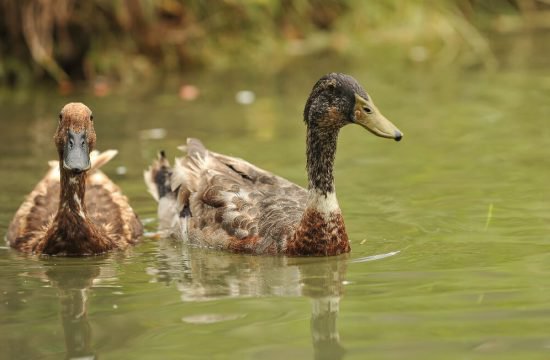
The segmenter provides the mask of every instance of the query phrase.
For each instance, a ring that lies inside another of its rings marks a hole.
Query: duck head
[[[382,114],[362,87],[354,78],[345,74],[331,73],[322,77],[314,86],[304,108],[304,120],[309,128],[338,129],[348,124],[358,124],[377,136],[393,139],[397,141],[402,139],[403,133]]]
[[[75,173],[80,173],[89,170],[91,165],[89,153],[95,148],[96,136],[93,124],[93,118],[91,110],[85,105],[81,103],[69,103],[63,107],[59,115],[59,123],[54,138],[59,155],[62,168]]]

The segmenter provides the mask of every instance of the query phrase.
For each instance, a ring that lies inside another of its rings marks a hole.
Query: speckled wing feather
[[[142,233],[142,226],[133,210],[129,205],[127,197],[123,195],[119,187],[112,182],[104,173],[98,170],[89,176],[87,182],[85,200],[88,214],[94,223],[98,226],[103,228],[108,236],[116,241],[133,243],[137,243],[137,239]],[[121,244],[119,248],[125,248]]]
[[[129,205],[127,199],[110,179],[98,169],[109,161],[118,153],[114,150],[109,150],[101,153],[95,151],[90,154],[91,162],[91,167],[87,181],[85,202],[91,219],[98,225],[105,227],[108,235],[117,234],[124,234],[125,239],[134,241],[141,233],[141,225],[137,217]],[[8,242],[13,245],[40,239],[44,236],[48,228],[51,224],[58,210],[60,194],[60,177],[58,161],[49,161],[50,169],[45,176],[34,188],[17,211],[9,227],[7,237]],[[112,220],[123,218],[123,224],[119,221]]]
[[[42,180],[38,183],[19,208],[9,226],[6,240],[13,246],[16,244],[26,243],[44,236],[57,211],[59,203],[60,191],[59,186],[60,180],[59,173],[58,162],[50,162],[50,169]]]
[[[186,229],[189,242],[204,246],[227,249],[238,252],[251,253],[280,253],[285,246],[287,238],[294,233],[304,211],[307,195],[306,190],[286,180],[261,169],[243,160],[210,152],[197,139],[188,139],[187,148],[188,156],[176,160],[171,179],[172,189],[177,191],[178,207],[182,214],[189,213]]]

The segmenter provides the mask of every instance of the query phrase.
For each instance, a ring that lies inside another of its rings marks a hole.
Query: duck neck
[[[60,184],[61,188],[60,193],[60,200],[58,212],[58,220],[64,216],[77,219],[77,222],[85,222],[87,215],[86,207],[84,199],[85,198],[86,178],[86,172],[76,173],[72,172],[61,167],[60,172]]]
[[[60,170],[60,201],[58,211],[50,229],[49,229],[44,242],[40,245],[42,253],[52,255],[58,254],[69,255],[83,255],[100,254],[112,248],[112,240],[107,236],[103,230],[95,225],[88,216],[85,201],[85,193],[87,174],[84,172],[77,174],[62,168]]]
[[[308,128],[307,137],[307,167],[309,183],[308,196],[306,207],[296,231],[288,241],[285,253],[292,256],[319,256],[336,255],[350,251],[348,238],[339,206],[336,197],[332,172],[336,148],[338,129],[322,131],[316,128]]]
[[[308,208],[311,206],[318,208],[323,213],[335,211],[339,210],[338,204],[336,200],[333,173],[333,169],[339,129],[323,130],[316,128],[308,128],[307,133],[307,162],[308,184],[309,195]]]

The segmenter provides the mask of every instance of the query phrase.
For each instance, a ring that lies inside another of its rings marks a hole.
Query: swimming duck
[[[93,152],[96,140],[92,112],[87,106],[81,103],[69,103],[60,111],[59,122],[54,138],[60,161],[50,162],[50,170],[27,197],[16,213],[8,229],[7,240],[11,247],[26,253],[54,255],[77,256],[101,254],[114,249],[123,249],[136,243],[143,230],[142,225],[120,190],[99,168],[113,158],[117,152],[113,150],[101,153]]]
[[[322,77],[314,86],[306,103],[303,116],[307,129],[306,143],[308,190],[259,168],[241,159],[223,155],[207,150],[199,140],[188,139],[186,148],[187,156],[175,159],[175,165],[171,167],[163,151],[144,175],[149,192],[158,202],[159,227],[162,231],[195,245],[251,254],[282,254],[290,256],[327,256],[350,252],[350,246],[341,211],[336,198],[333,174],[333,166],[339,129],[348,124],[358,124],[378,136],[399,141],[404,134],[382,115],[366,92],[353,77],[344,74],[332,73]]]

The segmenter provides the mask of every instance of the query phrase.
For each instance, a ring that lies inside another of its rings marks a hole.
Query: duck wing
[[[136,214],[129,204],[128,199],[122,192],[120,188],[114,183],[102,172],[98,170],[88,177],[87,182],[85,200],[88,215],[97,226],[102,227],[107,235],[112,239],[121,243],[117,246],[122,249],[129,243],[133,244],[137,242],[138,237],[142,235],[143,231],[143,227]]]
[[[87,179],[86,194],[85,201],[88,214],[97,226],[103,227],[108,236],[116,241],[123,242],[118,246],[123,249],[127,243],[136,243],[138,237],[142,235],[143,231],[143,227],[138,217],[129,204],[128,199],[117,185],[109,179],[110,178],[98,169],[104,165],[117,155],[118,151],[114,150],[109,150],[99,153],[95,151],[91,153],[91,170]]]
[[[15,214],[9,226],[6,239],[12,247],[19,247],[35,239],[43,237],[51,224],[57,212],[59,204],[60,191],[59,187],[60,181],[59,169],[57,160],[50,163],[50,169],[44,177],[27,196]]]
[[[187,139],[187,156],[176,160],[173,168],[169,170],[170,188],[173,194],[178,215],[185,220],[174,233],[179,234],[193,244],[245,253],[279,253],[283,251],[287,238],[292,235],[300,220],[305,207],[307,196],[306,190],[283,178],[276,176],[241,159],[215,153],[207,150],[198,139]]]

